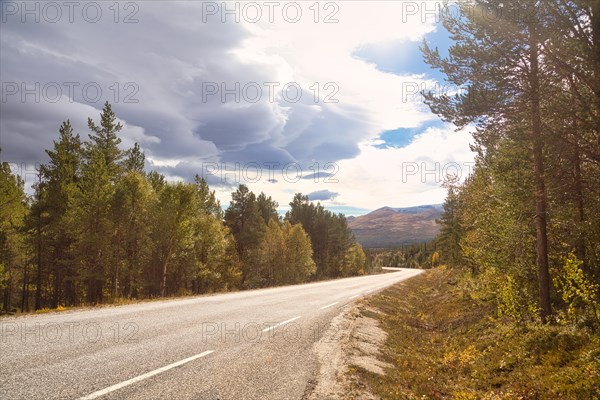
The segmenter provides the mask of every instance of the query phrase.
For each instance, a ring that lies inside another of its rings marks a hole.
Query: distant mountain
[[[398,247],[404,244],[412,244],[431,240],[438,234],[439,227],[435,220],[439,218],[443,210],[442,204],[437,205],[426,205],[407,208],[398,208],[384,207],[359,217],[347,217],[348,225],[352,230],[357,240],[364,248],[383,248]]]

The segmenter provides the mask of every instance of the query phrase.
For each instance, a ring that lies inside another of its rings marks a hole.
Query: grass
[[[373,393],[384,399],[448,399],[465,400],[488,399],[600,399],[600,335],[567,326],[516,325],[510,321],[498,319],[494,303],[473,299],[460,283],[464,278],[464,271],[439,268],[427,272],[409,281],[398,284],[367,300],[368,305],[381,311],[380,321],[383,328],[389,335],[384,351],[383,359],[396,367],[387,370],[386,376],[380,376],[356,367],[349,369],[358,385],[367,385]]]
[[[51,312],[59,312],[64,311],[68,308],[66,308],[61,305],[59,305],[55,308],[42,308],[34,311],[35,314],[43,314]]]

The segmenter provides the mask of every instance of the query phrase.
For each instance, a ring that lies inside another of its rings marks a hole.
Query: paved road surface
[[[360,297],[419,274],[421,270],[402,270],[384,274],[299,285],[198,297],[78,311],[5,318],[0,319],[0,399],[166,399],[187,400],[300,399],[317,372],[319,366],[311,348],[327,328],[329,322],[341,309]]]

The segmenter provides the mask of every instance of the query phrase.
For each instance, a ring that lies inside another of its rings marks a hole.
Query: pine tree
[[[446,199],[443,205],[444,210],[437,223],[440,224],[440,231],[436,239],[438,244],[441,249],[441,262],[450,266],[461,266],[463,262],[461,247],[461,240],[463,236],[463,231],[460,220],[459,198],[458,189],[455,184],[449,184]]]
[[[123,167],[125,172],[136,172],[142,174],[144,173],[145,165],[145,153],[141,151],[140,145],[136,142],[133,148],[127,150],[124,154],[125,158],[123,161]]]
[[[321,278],[330,277],[338,277],[344,275],[344,260],[348,250],[355,240],[344,216],[340,214],[336,215],[327,210],[320,204],[315,204],[309,201],[308,197],[297,193],[290,204],[290,210],[286,215],[286,220],[293,224],[300,224],[309,236],[312,244],[313,255],[317,268],[317,276]]]
[[[257,274],[260,267],[256,259],[257,255],[256,252],[266,230],[266,226],[263,218],[259,211],[255,195],[244,185],[239,185],[238,189],[232,193],[232,200],[229,207],[225,212],[224,219],[225,223],[235,238],[239,256],[243,263],[243,283],[248,284],[247,279],[251,276]]]
[[[263,218],[265,224],[268,224],[271,219],[278,221],[279,217],[277,211],[278,203],[269,196],[267,197],[262,191],[257,198],[257,204],[259,212]]]
[[[536,242],[540,314],[542,321],[546,321],[551,314],[550,283],[548,256],[547,211],[547,196],[545,175],[544,136],[540,103],[543,93],[547,71],[541,60],[540,50],[541,46],[540,27],[545,17],[541,8],[536,16],[538,20],[513,18],[515,15],[504,15],[493,23],[478,17],[481,13],[473,13],[471,5],[463,4],[461,16],[445,15],[444,25],[456,43],[449,50],[450,56],[444,59],[437,49],[431,49],[426,43],[423,48],[426,61],[446,74],[449,81],[459,86],[467,85],[467,92],[452,96],[425,93],[426,101],[432,111],[461,127],[474,123],[479,127],[478,144],[488,147],[486,133],[492,131],[491,126],[520,125],[522,135],[528,135],[531,163],[534,173],[531,194],[535,207]],[[475,5],[479,9],[500,9],[504,6],[500,0],[478,0]],[[527,2],[515,1],[510,6],[520,10],[527,9]]]
[[[74,223],[69,220],[69,211],[72,206],[78,190],[77,185],[80,179],[82,160],[82,145],[79,135],[74,134],[69,119],[60,126],[58,141],[54,141],[54,149],[45,151],[49,157],[49,162],[40,166],[40,186],[38,190],[44,191],[38,194],[32,213],[36,218],[35,226],[40,222],[41,212],[47,213],[47,243],[39,259],[48,259],[47,264],[52,267],[49,273],[53,281],[51,307],[55,308],[61,303],[72,306],[76,301],[75,286],[78,274],[72,249],[76,239],[71,229],[66,229]],[[40,296],[36,295],[36,309],[41,307]],[[38,253],[43,250],[38,247]]]
[[[110,178],[114,181],[121,172],[122,168],[119,164],[124,155],[122,150],[118,149],[121,139],[117,136],[123,127],[121,123],[116,121],[116,116],[110,104],[106,102],[100,115],[100,126],[96,125],[91,118],[88,118],[88,127],[93,132],[89,136],[91,142],[88,148],[88,152],[93,152],[92,147],[98,150],[102,155]],[[139,165],[134,165],[134,167],[139,167]]]
[[[198,195],[202,210],[209,215],[211,215],[220,220],[223,218],[223,212],[219,201],[215,195],[215,190],[211,191],[205,179],[200,177],[199,175],[196,175],[194,181],[197,187]]]
[[[111,206],[113,198],[114,188],[104,155],[99,149],[91,148],[91,153],[88,153],[86,162],[82,166],[81,178],[78,184],[79,190],[75,196],[74,205],[70,211],[69,220],[73,222],[71,227],[77,236],[76,250],[78,262],[83,268],[81,272],[87,287],[87,302],[92,304],[101,303],[104,298],[104,291],[106,283],[112,275],[113,257],[113,250],[112,252],[114,228],[111,216]]]
[[[14,290],[18,282],[19,270],[27,266],[28,260],[24,260],[24,254],[27,248],[26,240],[23,229],[28,210],[25,193],[23,188],[24,182],[20,177],[12,173],[9,164],[2,162],[0,166],[0,287],[3,291],[2,308],[5,313],[13,311],[13,304]]]

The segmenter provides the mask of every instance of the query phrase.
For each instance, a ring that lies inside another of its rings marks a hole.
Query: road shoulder
[[[338,400],[342,399],[373,400],[380,399],[369,392],[369,388],[358,380],[353,372],[357,367],[377,375],[384,375],[387,368],[392,366],[380,360],[381,349],[387,338],[387,334],[381,328],[378,320],[379,312],[360,301],[351,305],[333,319],[320,340],[313,346],[313,350],[317,356],[319,363],[319,371],[316,378],[307,389],[302,400]]]

